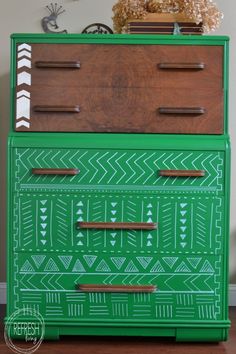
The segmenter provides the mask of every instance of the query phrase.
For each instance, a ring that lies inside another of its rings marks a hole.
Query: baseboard
[[[6,283],[0,282],[0,304],[6,304]]]
[[[230,284],[229,289],[229,305],[232,306],[236,306],[236,284]]]
[[[230,284],[229,287],[229,306],[236,306],[236,284]],[[6,283],[0,282],[0,304],[6,304]]]

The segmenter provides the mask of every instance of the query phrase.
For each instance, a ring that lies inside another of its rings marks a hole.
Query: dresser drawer
[[[221,46],[187,46],[133,45],[35,44],[31,45],[22,44],[17,47],[18,60],[17,62],[15,127],[16,131],[127,132],[194,134],[222,134],[224,114],[223,105],[223,50]],[[29,59],[21,58],[28,51]]]
[[[223,85],[222,77],[223,57],[223,48],[220,46],[206,46],[144,45],[78,44],[31,44],[29,49],[31,53],[31,63],[32,85],[48,85],[60,87],[70,86],[77,87],[113,87],[139,87],[196,88],[200,88],[207,87],[213,89],[220,89]],[[17,51],[18,53],[18,74],[24,70],[21,61],[22,45],[18,45]]]
[[[49,253],[14,254],[14,268],[19,277],[11,285],[13,289],[15,311],[21,303],[26,307],[39,311],[42,316],[47,319],[57,319],[96,320],[109,319],[114,321],[123,319],[131,321],[146,320],[188,320],[214,320],[221,319],[223,315],[222,300],[222,288],[223,280],[222,269],[218,266],[222,261],[221,256],[192,256],[183,257],[173,254],[160,257],[147,256],[140,254],[115,257],[98,254],[73,255],[68,253],[47,254]],[[126,291],[119,293],[115,291],[109,292],[90,292],[78,290],[78,286],[89,286],[93,284],[107,288],[118,284],[120,288],[126,287]],[[132,286],[147,287],[156,286],[156,290],[152,292],[137,293],[127,292]]]
[[[197,91],[186,89],[174,89],[126,88],[77,88],[69,87],[69,89],[47,86],[34,86],[31,90],[31,94],[29,110],[29,118],[26,125],[22,125],[22,120],[16,120],[17,131],[51,131],[100,132],[157,133],[200,134],[222,134],[224,113],[223,104],[223,90],[214,91],[205,88]],[[18,112],[23,112],[25,101],[18,101]]]
[[[217,254],[223,254],[223,240],[224,198],[187,195],[168,195],[163,196],[143,194],[139,195],[121,194],[111,193],[45,194],[25,194],[15,195],[13,215],[15,219],[13,232],[18,251],[40,251],[50,252],[66,250],[85,254],[93,252],[98,253],[118,255],[129,253],[134,255],[138,252],[149,254],[175,253],[184,254],[188,253]]]
[[[104,149],[96,150],[77,149],[23,148],[15,148],[13,155],[13,170],[15,174],[14,186],[16,190],[56,191],[61,190],[67,191],[90,190],[104,190],[139,191],[165,192],[170,191],[175,192],[181,190],[185,192],[215,192],[224,193],[224,153],[212,151],[193,151],[133,150],[108,150]],[[170,176],[167,172],[173,172]]]

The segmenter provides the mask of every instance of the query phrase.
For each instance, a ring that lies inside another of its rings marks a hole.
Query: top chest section
[[[224,46],[216,45],[188,45],[104,44],[87,44],[77,43],[73,44],[45,43],[20,43],[15,46],[16,56],[14,75],[14,127],[15,131],[106,132],[143,133],[209,134],[224,134],[224,107],[225,99],[224,76]]]

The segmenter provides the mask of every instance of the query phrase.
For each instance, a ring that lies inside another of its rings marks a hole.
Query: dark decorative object
[[[65,12],[66,11],[62,9],[62,6],[58,6],[58,4],[56,3],[51,3],[51,4],[46,6],[46,9],[49,11],[50,15],[45,17],[41,20],[41,24],[43,29],[45,33],[67,33],[67,30],[60,31],[55,31],[56,28],[56,30],[60,27],[57,24],[57,17],[61,14]]]
[[[113,34],[113,33],[112,29],[108,26],[104,24],[98,23],[94,23],[92,24],[87,26],[82,32],[84,34]]]

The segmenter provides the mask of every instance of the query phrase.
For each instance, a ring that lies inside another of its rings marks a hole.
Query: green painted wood
[[[11,94],[12,102],[16,101],[15,100],[16,75],[17,59],[17,45],[21,43],[23,44],[38,43],[68,43],[107,44],[118,44],[138,45],[142,44],[149,45],[189,45],[222,46],[224,49],[224,63],[223,70],[224,84],[223,88],[224,92],[225,111],[224,124],[224,130],[227,134],[228,124],[227,114],[228,106],[228,60],[229,62],[228,44],[229,38],[226,36],[188,36],[144,35],[105,35],[107,36],[99,35],[92,35],[94,36],[77,34],[59,34],[56,36],[49,34],[12,34],[11,49]],[[11,110],[11,130],[14,131],[14,123],[16,111],[15,109],[15,105],[12,105]]]
[[[159,195],[136,194],[104,193],[84,193],[80,192],[76,194],[46,193],[26,193],[14,194],[14,218],[15,222],[13,227],[14,243],[14,251],[19,252],[35,251],[40,252],[51,252],[64,251],[80,253],[103,253],[120,255],[141,253],[154,255],[158,261],[158,254],[170,254],[174,253],[185,254],[223,254],[225,250],[223,241],[224,229],[223,221],[224,217],[224,197],[191,195],[180,193],[175,195],[171,194]],[[125,222],[134,223],[138,222],[157,223],[157,230],[113,230],[81,229],[76,225],[81,221],[90,222]]]
[[[36,190],[40,191],[61,190],[73,191],[78,190],[106,190],[110,191],[114,190],[127,191],[132,190],[138,192],[145,190],[162,193],[169,191],[196,192],[194,191],[209,192],[215,192],[222,193],[224,190],[223,170],[224,158],[224,154],[221,152],[196,151],[198,152],[178,150],[171,151],[159,150],[150,151],[148,150],[104,150],[92,149],[88,150],[84,149],[40,149],[26,148],[22,149],[16,148],[14,151],[14,163],[12,167],[15,174],[16,180],[15,186],[16,190]],[[75,176],[49,175],[34,175],[32,170],[36,168],[50,168],[54,169],[67,168],[79,169],[79,173]],[[205,177],[169,177],[161,176],[159,171],[164,169],[167,170],[205,170]]]
[[[16,34],[12,36],[11,81],[11,117],[15,116],[15,91],[16,45],[20,43],[71,43],[173,45],[215,45],[224,47],[224,58],[225,130],[223,135],[215,136],[205,135],[193,136],[187,135],[59,133],[15,133],[12,126],[8,141],[8,299],[7,314],[8,318],[15,310],[26,307],[38,310],[45,317],[46,325],[45,337],[58,339],[60,335],[122,335],[171,336],[183,341],[217,341],[226,340],[230,323],[228,319],[228,272],[230,175],[230,143],[228,133],[228,36],[147,36],[113,35],[109,36]],[[77,283],[91,284],[156,285],[158,290],[151,294],[86,294],[75,290]],[[101,222],[157,222],[158,228],[152,231],[102,230],[79,230],[76,225],[80,221]],[[206,169],[206,176],[199,178],[158,178],[158,169]],[[35,168],[79,168],[81,172],[78,176],[33,176],[30,169]]]

